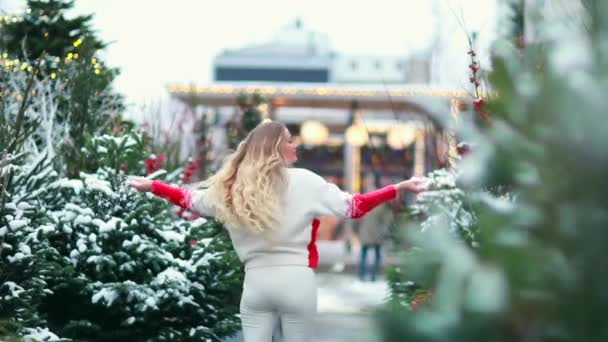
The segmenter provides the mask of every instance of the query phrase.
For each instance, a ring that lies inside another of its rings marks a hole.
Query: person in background
[[[382,264],[382,246],[393,218],[392,211],[388,203],[383,203],[360,219],[358,235],[361,245],[358,273],[360,281],[365,281],[368,262],[367,257],[368,251],[373,250],[373,264],[370,273],[370,280],[375,281],[380,271]],[[373,191],[375,187],[371,185],[366,188]]]

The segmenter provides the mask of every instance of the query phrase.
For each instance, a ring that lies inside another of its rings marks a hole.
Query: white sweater
[[[255,233],[241,227],[226,225],[236,252],[246,268],[291,265],[317,267],[318,259],[315,243],[318,224],[316,218],[325,215],[330,215],[342,218],[358,218],[379,204],[395,197],[396,189],[394,185],[363,195],[354,195],[341,191],[336,185],[326,182],[323,178],[308,170],[296,168],[288,168],[288,185],[281,210],[278,227],[267,233]],[[174,187],[155,180],[152,187],[153,193],[166,198],[183,207],[188,208],[202,216],[214,216],[213,204],[207,198],[206,190],[198,190],[190,191]]]

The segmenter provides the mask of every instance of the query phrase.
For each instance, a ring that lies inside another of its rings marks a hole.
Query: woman
[[[318,255],[315,242],[319,220],[315,217],[331,215],[343,218],[359,218],[379,204],[395,197],[398,190],[417,192],[424,190],[424,180],[415,178],[363,195],[352,195],[342,191],[319,176],[307,170],[289,167],[297,160],[296,147],[289,132],[283,124],[276,122],[269,122],[258,125],[228,158],[217,173],[197,189],[192,191],[140,177],[131,178],[128,184],[140,191],[150,191],[202,216],[214,216],[226,226],[237,254],[245,266],[245,277],[240,307],[240,311],[244,338],[245,342],[270,342],[276,320],[280,318],[284,339],[288,342],[304,342],[310,340],[317,304],[317,291],[313,269],[318,265]]]

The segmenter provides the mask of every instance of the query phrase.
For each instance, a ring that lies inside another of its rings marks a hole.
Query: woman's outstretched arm
[[[426,190],[427,182],[426,178],[413,177],[407,180],[394,184],[392,184],[377,190],[361,194],[352,194],[342,191],[334,184],[327,182],[318,176],[318,192],[321,200],[317,206],[317,213],[320,215],[330,215],[345,218],[360,218],[379,205],[395,198],[399,192],[407,192],[418,193]]]
[[[206,200],[206,190],[191,190],[183,188],[160,181],[156,180],[151,180],[144,177],[131,177],[128,181],[129,186],[130,186],[141,192],[151,192],[155,195],[168,200],[174,204],[179,206],[185,209],[189,209],[202,216],[212,216],[213,214],[211,207],[208,204]]]

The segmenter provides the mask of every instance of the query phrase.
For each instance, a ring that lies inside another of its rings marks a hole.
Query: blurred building
[[[448,162],[442,150],[443,130],[437,123],[454,111],[454,103],[468,96],[464,91],[431,86],[431,51],[412,51],[400,56],[351,55],[334,51],[325,35],[305,28],[301,21],[297,20],[280,31],[273,40],[266,43],[221,52],[213,61],[214,83],[209,85],[170,85],[171,95],[198,111],[211,114],[221,131],[223,123],[238,114],[235,109],[236,97],[243,93],[261,93],[268,101],[260,108],[268,118],[284,122],[301,144],[298,165],[315,171],[346,190],[354,192],[362,191],[362,179],[373,177],[377,186],[427,172]],[[324,238],[336,238],[335,222],[328,218],[321,230]]]
[[[224,51],[215,58],[213,68],[215,81],[222,82],[283,82],[353,84],[383,84],[428,83],[430,75],[428,56],[417,54],[413,56],[359,56],[340,53],[332,50],[329,40],[324,34],[305,28],[299,19],[287,26],[271,41],[263,44],[245,47],[241,49]]]

